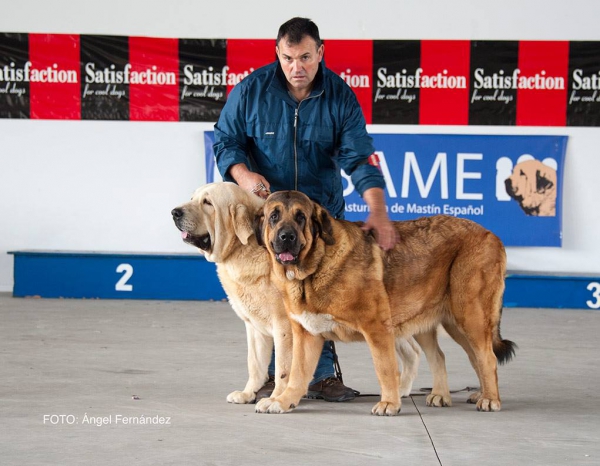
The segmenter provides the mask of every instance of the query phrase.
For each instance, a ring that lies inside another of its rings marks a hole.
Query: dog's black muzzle
[[[283,226],[277,231],[275,239],[272,245],[278,261],[283,264],[294,264],[298,262],[298,257],[300,249],[297,232],[292,226]]]

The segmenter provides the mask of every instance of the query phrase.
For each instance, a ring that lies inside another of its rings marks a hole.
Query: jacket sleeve
[[[343,107],[345,111],[342,115],[342,122],[338,153],[338,162],[340,166],[351,178],[356,189],[361,196],[367,189],[375,187],[384,188],[385,184],[383,176],[378,168],[368,163],[368,158],[375,150],[372,139],[367,132],[365,119],[354,93],[350,90],[351,95],[346,99]]]
[[[250,168],[247,149],[247,137],[245,113],[246,100],[244,97],[243,87],[240,83],[234,87],[230,93],[217,122],[214,127],[215,141],[213,148],[218,169],[224,181],[236,181],[229,175],[229,168],[233,165],[240,163],[244,163]]]

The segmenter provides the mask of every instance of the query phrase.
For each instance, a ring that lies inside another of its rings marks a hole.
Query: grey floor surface
[[[412,397],[404,399],[401,416],[383,419],[368,414],[378,398],[369,395],[344,404],[305,399],[294,413],[282,415],[255,414],[253,405],[230,405],[224,400],[230,391],[243,388],[246,378],[246,350],[244,326],[225,302],[71,300],[19,299],[0,293],[0,465],[10,465],[474,465],[600,465],[600,373],[598,369],[600,322],[599,311],[539,309],[504,309],[502,336],[519,344],[516,359],[498,370],[503,409],[497,413],[481,413],[465,402],[468,392],[454,393],[452,408],[427,408],[419,388],[431,386],[431,376],[424,358]],[[366,344],[337,344],[346,384],[366,394],[380,393]],[[477,386],[477,380],[462,350],[446,337],[442,337],[452,391]]]

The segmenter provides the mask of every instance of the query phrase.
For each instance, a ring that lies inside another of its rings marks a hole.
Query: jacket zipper
[[[294,189],[298,191],[298,164],[297,141],[297,127],[299,112],[299,108],[302,103],[303,102],[309,99],[320,97],[323,93],[322,90],[319,94],[312,96],[306,98],[299,102],[295,109],[294,120],[294,154],[295,172],[295,176]]]
[[[301,101],[295,109],[294,122],[294,155],[295,171],[295,175],[294,190],[298,190],[298,165],[297,142],[297,126],[299,107],[301,105]]]

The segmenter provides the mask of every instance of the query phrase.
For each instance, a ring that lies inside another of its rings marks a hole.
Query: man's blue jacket
[[[259,173],[269,181],[272,191],[297,189],[328,209],[331,214],[339,218],[344,216],[344,205],[340,167],[350,176],[355,187],[361,196],[367,188],[386,186],[378,168],[367,163],[369,157],[374,151],[372,139],[367,133],[363,114],[353,91],[340,77],[325,67],[322,60],[310,96],[298,103],[288,92],[286,77],[277,61],[253,72],[233,88],[215,126],[215,138],[214,151],[219,171],[225,181],[234,181],[227,171],[233,164],[244,163],[253,171]]]

